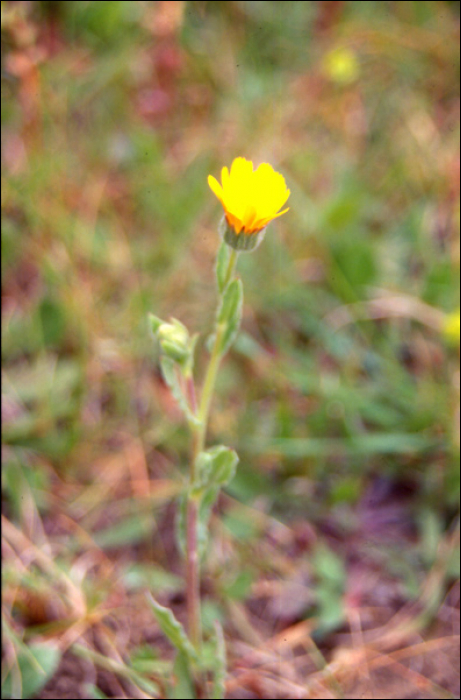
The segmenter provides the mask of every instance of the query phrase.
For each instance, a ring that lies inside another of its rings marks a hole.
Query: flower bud
[[[154,335],[159,341],[162,352],[168,357],[182,365],[190,362],[195,342],[189,335],[187,328],[180,322],[176,319],[172,318],[171,323],[165,322],[151,314],[150,313],[149,318],[151,329]]]

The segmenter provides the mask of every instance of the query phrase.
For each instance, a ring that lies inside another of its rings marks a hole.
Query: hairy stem
[[[186,572],[188,627],[190,638],[195,647],[199,649],[201,645],[200,576],[197,534],[198,518],[198,501],[189,494],[187,504],[186,525],[187,529],[186,542],[187,547],[186,558]],[[222,356],[220,350],[223,328],[216,324],[214,341],[211,355],[206,372],[198,411],[199,425],[193,428],[193,443],[190,470],[190,482],[193,483],[196,477],[196,464],[198,456],[204,450],[210,408],[218,371]],[[230,255],[224,286],[224,290],[232,279],[237,258],[237,252],[233,249]],[[192,380],[189,386],[189,396],[194,412],[197,405]]]
[[[201,645],[201,624],[200,601],[200,578],[197,541],[197,523],[198,517],[197,501],[189,497],[187,504],[187,549],[186,594],[188,617],[188,621],[189,635],[192,643],[198,651]]]

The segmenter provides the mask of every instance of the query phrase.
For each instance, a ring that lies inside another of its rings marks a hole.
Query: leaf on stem
[[[201,560],[207,551],[208,537],[208,528],[212,508],[219,494],[220,487],[216,486],[208,489],[202,496],[199,503],[197,522],[197,550]],[[176,535],[178,546],[184,558],[187,552],[187,506],[189,494],[187,490],[182,496],[178,506],[176,526]]]
[[[172,700],[194,700],[197,698],[193,688],[193,682],[191,676],[190,669],[187,657],[182,653],[178,653],[174,665],[173,673],[174,673],[176,682],[174,686],[170,691],[168,697]]]
[[[61,652],[56,644],[52,642],[38,642],[28,646],[18,641],[17,654],[15,660],[15,666],[9,669],[5,669],[5,675],[2,681],[2,698],[30,698],[40,691],[46,683],[54,674],[59,664],[61,657]]]
[[[219,445],[200,453],[197,458],[196,465],[197,478],[191,489],[191,494],[195,496],[215,487],[221,487],[229,483],[234,476],[239,459],[235,451],[225,446]]]
[[[186,656],[189,664],[197,661],[197,654],[184,629],[180,622],[176,619],[172,611],[168,608],[161,606],[148,592],[147,598],[153,612],[162,631],[172,644],[178,651]]]
[[[163,376],[172,394],[189,422],[195,426],[199,426],[200,422],[196,415],[191,411],[186,394],[181,382],[182,377],[179,376],[175,361],[168,357],[164,356],[160,358],[160,363]]]
[[[240,279],[235,279],[228,284],[224,291],[217,319],[217,323],[221,328],[221,340],[219,352],[222,356],[226,353],[236,336],[238,331],[242,315],[243,297],[243,286]]]
[[[223,241],[219,249],[216,260],[216,275],[219,293],[222,294],[225,288],[227,280],[230,256],[231,256],[231,250],[229,246]]]
[[[215,634],[211,641],[213,646],[213,669],[214,676],[213,681],[212,692],[210,696],[213,700],[222,700],[225,696],[225,690],[226,668],[227,664],[225,642],[222,628],[218,621],[215,621]]]
[[[186,524],[187,502],[188,498],[193,498],[198,500],[197,540],[199,556],[203,556],[206,550],[208,539],[208,526],[212,508],[217,499],[221,488],[230,482],[234,476],[239,459],[235,451],[227,447],[220,445],[200,453],[197,458],[196,465],[197,476],[195,481],[184,495],[178,508],[177,533],[177,540],[180,548],[184,555],[186,548]]]

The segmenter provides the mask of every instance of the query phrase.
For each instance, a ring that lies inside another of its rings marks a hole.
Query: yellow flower
[[[230,169],[223,167],[221,174],[221,185],[212,175],[208,176],[208,183],[211,189],[223,206],[227,223],[233,230],[234,234],[255,234],[264,229],[271,220],[285,213],[288,209],[280,210],[287,200],[290,194],[283,176],[266,163],[262,163],[257,169],[253,171],[253,163],[241,157],[235,158]]]
[[[449,344],[455,345],[460,343],[460,334],[461,322],[460,311],[459,309],[446,315],[443,322],[442,328],[442,332]]]
[[[339,47],[332,50],[324,57],[322,67],[327,76],[333,81],[342,84],[348,84],[353,82],[359,77],[360,71],[360,65],[354,52],[347,48],[343,47]]]

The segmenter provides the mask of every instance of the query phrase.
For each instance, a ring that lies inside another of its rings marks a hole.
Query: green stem
[[[198,501],[189,495],[187,503],[186,525],[187,529],[186,578],[187,593],[188,627],[190,638],[196,649],[200,651],[202,634],[201,630],[200,593],[200,574],[197,535],[198,515]],[[210,408],[218,371],[222,356],[220,350],[223,328],[216,324],[214,343],[204,380],[198,415],[200,421],[199,425],[193,428],[193,444],[190,469],[190,483],[194,482],[196,475],[196,464],[198,456],[204,450]],[[232,279],[237,259],[237,251],[232,250],[229,259],[223,292]],[[190,397],[195,405],[195,395],[190,387]]]
[[[202,634],[201,629],[200,594],[200,574],[199,567],[197,535],[198,505],[196,500],[189,497],[187,504],[186,542],[187,548],[186,581],[186,593],[188,616],[188,630],[191,641],[195,648],[200,652]]]

